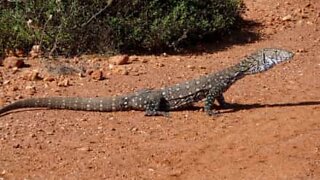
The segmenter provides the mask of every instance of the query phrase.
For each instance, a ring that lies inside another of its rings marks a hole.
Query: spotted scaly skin
[[[223,94],[233,83],[247,75],[249,75],[263,72],[284,61],[291,59],[295,55],[291,52],[283,49],[273,48],[266,48],[257,51],[241,60],[240,63],[225,69],[219,72],[203,76],[197,79],[191,80],[172,86],[154,90],[148,89],[138,91],[124,96],[104,97],[87,98],[77,97],[59,97],[33,98],[17,101],[0,109],[0,115],[1,115],[12,110],[23,108],[37,108],[41,107],[53,109],[68,109],[73,110],[96,111],[106,112],[115,111],[140,110],[145,111],[145,115],[149,116],[162,115],[168,115],[169,111],[181,108],[190,105],[203,99],[205,99],[204,111],[209,115],[217,114],[213,109],[213,105],[215,100],[223,107],[230,105],[225,102]]]

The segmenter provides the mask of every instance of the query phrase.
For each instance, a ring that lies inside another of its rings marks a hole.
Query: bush
[[[211,34],[218,34],[226,31],[234,25],[241,12],[241,4],[240,0],[205,0],[201,1],[193,0],[174,0],[166,1],[152,0],[148,1],[144,0],[128,0],[107,1],[90,0],[84,1],[76,0],[72,1],[52,0],[43,1],[39,0],[33,1],[2,1],[0,4],[0,42],[4,48],[29,48],[34,44],[41,44],[41,47],[49,52],[55,52],[61,54],[96,53],[116,52],[151,51],[176,50],[187,46]]]

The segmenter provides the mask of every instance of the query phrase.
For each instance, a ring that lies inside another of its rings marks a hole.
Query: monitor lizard
[[[196,79],[190,80],[171,86],[158,89],[144,89],[124,95],[109,97],[94,97],[90,98],[80,97],[55,97],[33,98],[19,100],[1,108],[0,111],[0,116],[12,110],[23,108],[37,108],[42,107],[52,109],[66,109],[73,110],[96,111],[106,112],[115,111],[139,110],[144,111],[146,116],[162,115],[167,116],[169,111],[181,108],[204,99],[204,111],[209,115],[217,114],[217,112],[214,108],[214,102],[216,99],[220,106],[225,107],[229,105],[224,99],[223,93],[234,83],[245,76],[263,72],[271,68],[278,63],[291,59],[294,55],[294,53],[283,49],[275,48],[265,48],[257,51],[248,56],[244,57],[239,63],[215,73],[202,76]]]

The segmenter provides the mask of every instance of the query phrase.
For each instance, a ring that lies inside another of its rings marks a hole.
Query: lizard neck
[[[241,79],[242,78],[246,75],[246,71],[249,69],[245,66],[242,65],[244,64],[239,63],[235,65],[225,69],[226,70],[222,70],[219,74],[218,72],[218,76],[222,76],[226,78],[228,81],[229,79],[230,84],[231,84],[237,80]]]

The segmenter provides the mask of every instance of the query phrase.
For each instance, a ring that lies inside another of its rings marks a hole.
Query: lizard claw
[[[218,116],[219,114],[220,113],[214,110],[209,110],[205,112],[210,116]]]
[[[145,116],[160,116],[169,117],[169,112],[165,111],[154,111],[148,110],[145,112]]]

